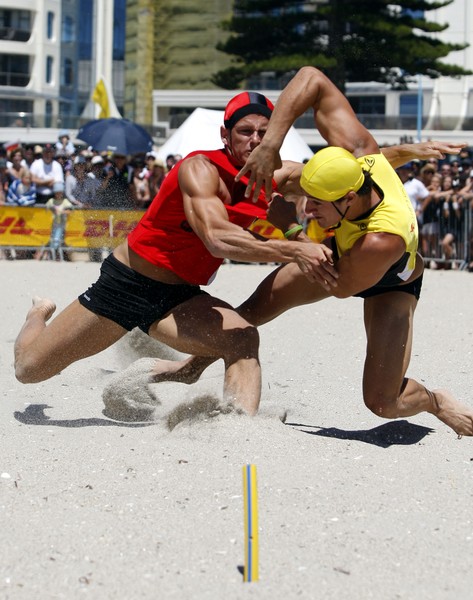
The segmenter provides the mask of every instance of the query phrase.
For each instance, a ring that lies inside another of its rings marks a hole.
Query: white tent
[[[196,150],[212,150],[224,147],[220,135],[220,128],[223,123],[223,111],[210,110],[201,108],[197,108],[157,151],[157,156],[164,161],[168,154],[179,154],[184,157],[189,153]],[[314,153],[304,141],[298,132],[292,127],[288,133],[281,149],[281,159],[301,162],[305,159],[309,159]]]

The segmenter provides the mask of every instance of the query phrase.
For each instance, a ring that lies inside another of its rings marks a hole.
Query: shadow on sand
[[[99,418],[82,418],[69,420],[67,419],[52,419],[43,412],[51,407],[45,404],[31,404],[23,412],[15,411],[14,418],[21,423],[29,425],[42,425],[73,428],[95,426],[134,427],[145,427],[155,424],[143,422],[137,423],[122,422]]]
[[[332,427],[328,428],[298,423],[286,423],[286,425],[297,428],[301,431],[310,435],[358,441],[375,445],[383,448],[387,448],[394,445],[411,445],[419,443],[422,439],[434,430],[430,428],[409,423],[407,420],[400,420],[386,423],[372,429],[366,430],[343,430]],[[308,430],[306,429],[318,429],[318,431]]]

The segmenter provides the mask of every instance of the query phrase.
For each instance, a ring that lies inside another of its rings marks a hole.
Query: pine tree
[[[316,0],[285,1],[281,0],[235,0],[233,17],[222,25],[232,35],[217,49],[233,56],[233,65],[213,75],[213,82],[220,87],[230,89],[239,87],[244,80],[266,71],[273,72],[276,78],[283,78],[306,64],[315,66],[323,70],[342,91],[347,81],[376,81],[390,84],[394,88],[405,88],[414,75],[421,74],[431,77],[468,75],[472,73],[459,66],[441,62],[450,52],[464,49],[468,44],[445,43],[431,35],[446,30],[449,24],[439,24],[427,21],[425,13],[451,4],[453,0],[436,1],[410,0],[394,3],[384,0],[330,0],[326,4]]]

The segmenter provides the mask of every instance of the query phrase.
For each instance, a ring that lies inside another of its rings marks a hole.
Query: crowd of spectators
[[[177,155],[169,155],[164,163],[153,151],[130,157],[117,153],[100,153],[91,148],[76,147],[72,142],[68,132],[60,132],[57,142],[40,145],[24,145],[19,143],[6,147],[0,145],[0,206],[41,207],[53,212],[53,223],[48,248],[60,249],[63,243],[65,225],[68,213],[73,209],[108,210],[145,210],[159,190],[166,175],[181,157]],[[45,254],[40,249],[37,253],[28,252],[26,256],[40,258]],[[10,257],[12,253],[2,252],[3,257]],[[18,251],[18,256],[25,254]]]
[[[433,159],[424,162],[416,161],[408,163],[397,169],[398,174],[412,203],[417,216],[420,238],[419,249],[425,258],[426,266],[432,268],[457,268],[466,264],[469,270],[473,271],[473,249],[472,226],[473,202],[473,159],[470,149],[465,149],[460,154],[441,161]]]
[[[131,157],[119,154],[99,153],[90,148],[76,148],[65,131],[55,143],[48,143],[43,145],[19,146],[8,149],[0,147],[0,205],[15,206],[46,206],[47,201],[54,197],[54,184],[63,184],[65,198],[70,201],[74,208],[124,210],[145,210],[159,189],[167,173],[180,157],[170,155],[165,162],[157,158],[154,152]]]

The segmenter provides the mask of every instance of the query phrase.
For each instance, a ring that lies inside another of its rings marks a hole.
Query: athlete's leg
[[[199,295],[181,304],[173,309],[163,318],[153,324],[148,331],[149,335],[179,351],[212,359],[223,358],[225,365],[224,400],[232,403],[251,415],[257,412],[261,393],[261,372],[258,355],[259,339],[257,329],[244,319],[227,303],[207,295]],[[153,381],[160,380],[153,369]]]
[[[75,361],[95,354],[107,348],[127,333],[125,329],[107,318],[96,315],[81,305],[76,299],[47,326],[47,322],[57,308],[52,300],[35,298],[32,307],[27,314],[26,320],[15,342],[15,373],[18,380],[24,383],[34,383],[48,379]]]
[[[366,406],[376,414],[385,418],[407,417],[426,411],[433,414],[461,435],[473,435],[473,411],[456,400],[447,392],[443,390],[431,391],[413,379],[405,377],[411,354],[413,327],[413,317],[417,302],[413,295],[401,292],[391,292],[365,299],[364,310],[367,345],[363,379],[363,393]]]
[[[296,263],[290,263],[280,267],[268,275],[259,285],[250,297],[237,308],[238,313],[255,326],[259,326],[268,322],[290,309],[299,306],[316,302],[330,296],[328,292],[316,283],[310,282],[302,273]]]
[[[291,263],[278,268],[267,276],[248,299],[241,304],[236,310],[245,320],[255,326],[266,323],[293,307],[318,301],[330,295],[318,284],[309,282],[296,265]],[[181,361],[158,360],[154,372],[154,381],[177,381],[190,384],[198,380],[205,369],[219,358],[218,357],[200,356],[193,356]]]

